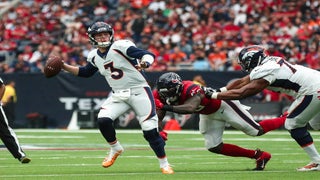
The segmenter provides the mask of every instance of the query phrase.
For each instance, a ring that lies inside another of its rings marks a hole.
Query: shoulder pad
[[[128,40],[118,40],[114,42],[113,45],[117,48],[121,47],[124,48],[125,47],[136,46],[132,41]]]
[[[90,51],[87,57],[87,62],[89,62],[93,65],[96,66],[94,60],[95,56],[97,56],[97,49],[93,49],[95,50]]]
[[[255,79],[259,79],[267,76],[272,74],[280,68],[280,65],[278,64],[274,61],[267,61],[267,62],[261,65],[256,67],[252,70],[250,74],[250,78],[251,80]]]

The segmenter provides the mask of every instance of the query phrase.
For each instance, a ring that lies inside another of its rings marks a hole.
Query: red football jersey
[[[196,84],[191,81],[182,81],[183,85],[182,91],[180,96],[179,97],[178,101],[178,105],[184,104],[186,100],[187,100],[197,94],[204,94],[204,92],[199,85]],[[204,114],[210,114],[214,113],[219,109],[221,104],[221,100],[214,99],[210,99],[205,97],[203,98],[202,98],[201,102],[195,113]],[[166,102],[160,98],[160,96],[157,90],[154,90],[153,92],[154,98],[159,99],[162,103],[166,104]]]

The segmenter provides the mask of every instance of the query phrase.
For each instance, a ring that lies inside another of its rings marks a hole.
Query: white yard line
[[[45,132],[64,133],[96,133],[100,134],[100,131],[96,129],[86,129],[76,130],[56,129],[15,129],[15,132]],[[168,132],[170,134],[200,134],[200,132],[196,130],[182,130],[180,131],[165,131]],[[116,129],[117,133],[129,134],[130,133],[135,133],[139,134],[143,132],[140,130],[130,130]],[[267,133],[267,134],[274,135],[284,135],[288,134],[289,136],[289,132],[285,130],[275,130],[277,131],[272,131]],[[225,130],[224,134],[244,134],[242,131],[234,130]],[[320,135],[320,131],[309,131],[314,135]]]

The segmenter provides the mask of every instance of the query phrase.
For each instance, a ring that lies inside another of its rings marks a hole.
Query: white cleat
[[[303,167],[297,169],[297,171],[305,172],[306,171],[320,171],[320,164],[318,163],[314,163],[312,162]]]

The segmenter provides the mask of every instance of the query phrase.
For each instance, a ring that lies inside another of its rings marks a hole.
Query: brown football
[[[52,77],[56,75],[60,72],[62,68],[63,62],[60,58],[61,57],[55,56],[49,56],[49,58],[48,58],[44,68],[44,75],[48,78]]]

